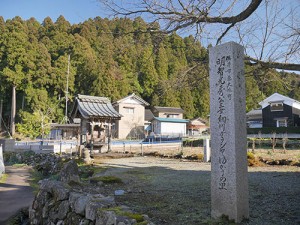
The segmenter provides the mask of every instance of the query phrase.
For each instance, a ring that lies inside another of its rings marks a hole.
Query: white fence
[[[156,151],[161,153],[166,152],[178,153],[183,150],[182,149],[182,142],[180,141],[181,142],[158,143],[160,142],[152,143],[138,142],[140,143],[134,142],[125,142],[122,144],[112,144],[110,149],[114,152],[125,153],[125,152],[142,154],[143,155],[145,153],[156,152]]]
[[[276,132],[275,137],[276,138],[281,138],[296,139],[300,139],[300,134],[289,134],[279,133],[277,134]],[[274,138],[273,134],[248,134],[247,137],[250,138]]]
[[[77,151],[76,147],[78,142],[74,141],[39,141],[37,142],[17,142],[16,141],[14,150],[19,151],[29,151],[29,150],[33,151],[37,153],[71,153]]]

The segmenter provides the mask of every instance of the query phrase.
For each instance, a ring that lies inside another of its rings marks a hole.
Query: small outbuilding
[[[102,97],[83,95],[79,95],[76,97],[73,109],[71,113],[71,119],[74,120],[80,118],[80,144],[83,144],[89,147],[93,150],[99,149],[101,153],[101,148],[107,144],[109,152],[111,149],[111,128],[113,123],[114,125],[116,121],[121,119],[122,115],[115,110],[110,101],[107,97]]]
[[[184,110],[180,108],[176,107],[165,107],[155,106],[153,107],[152,108],[152,112],[154,116],[152,119],[151,124],[152,131],[155,135],[164,136],[181,137],[186,135],[187,127],[188,120],[183,119],[183,114]]]
[[[166,118],[154,117],[152,121],[152,126],[153,132],[157,135],[164,136],[181,137],[186,136],[186,126],[188,122],[188,120],[184,119],[170,118]]]

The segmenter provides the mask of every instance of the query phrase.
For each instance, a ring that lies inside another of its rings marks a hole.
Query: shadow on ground
[[[0,224],[6,224],[5,220],[6,221],[17,213],[24,208],[28,208],[31,203],[32,203],[34,195],[33,194],[33,189],[29,186],[27,182],[29,177],[29,173],[27,169],[7,167],[6,171],[9,176],[8,177],[6,183],[0,183]]]
[[[101,163],[111,167],[101,174],[120,177],[124,183],[113,186],[107,187],[107,194],[114,194],[115,189],[121,189],[125,190],[125,195],[115,196],[118,203],[127,205],[138,212],[147,214],[155,224],[168,224],[172,225],[195,224],[230,224],[223,221],[215,221],[210,218],[211,203],[210,198],[210,166],[204,163],[188,162],[181,162],[178,160],[162,160],[161,158],[157,164],[141,158],[139,159],[124,160],[112,159]],[[250,219],[241,223],[244,225],[280,225],[284,224],[289,225],[300,224],[300,172],[276,172],[274,167],[268,167],[269,169],[261,171],[249,171],[250,213]],[[160,166],[156,165],[162,162],[166,165]]]

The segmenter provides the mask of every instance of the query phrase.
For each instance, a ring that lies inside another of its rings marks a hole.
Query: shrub
[[[255,156],[252,152],[247,152],[248,167],[249,166],[261,166],[262,164],[262,162],[256,157]]]

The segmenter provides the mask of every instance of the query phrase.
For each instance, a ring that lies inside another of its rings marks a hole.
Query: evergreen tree
[[[143,96],[148,102],[151,98],[155,88],[158,83],[158,76],[156,71],[152,53],[152,48],[148,47],[143,50],[142,54],[138,60],[138,66],[139,72],[138,70],[139,76],[139,80],[143,89]]]
[[[185,118],[192,119],[195,113],[195,110],[193,102],[193,97],[191,92],[189,88],[190,87],[185,87],[181,89],[180,96],[180,106],[184,111]]]
[[[140,17],[132,20],[128,18],[116,18],[112,20],[99,17],[72,25],[61,15],[54,23],[50,17],[45,18],[42,24],[38,23],[34,18],[24,21],[19,17],[5,21],[0,16],[0,99],[4,99],[4,115],[6,123],[15,116],[10,116],[11,102],[16,102],[18,115],[21,120],[20,130],[33,129],[30,121],[42,119],[47,115],[49,121],[60,122],[64,116],[65,96],[67,78],[68,56],[71,56],[69,79],[69,99],[78,94],[95,95],[108,97],[113,101],[121,98],[131,93],[137,93],[152,105],[157,105],[173,107],[182,107],[185,111],[185,118],[203,117],[207,119],[209,112],[209,92],[208,51],[192,36],[183,38],[175,33],[169,35],[152,31],[159,31],[159,23],[148,24]],[[300,81],[298,75],[281,72],[256,66],[246,66],[245,70],[246,78],[246,103],[247,111],[260,106],[257,104],[266,97],[277,92],[300,101]]]

